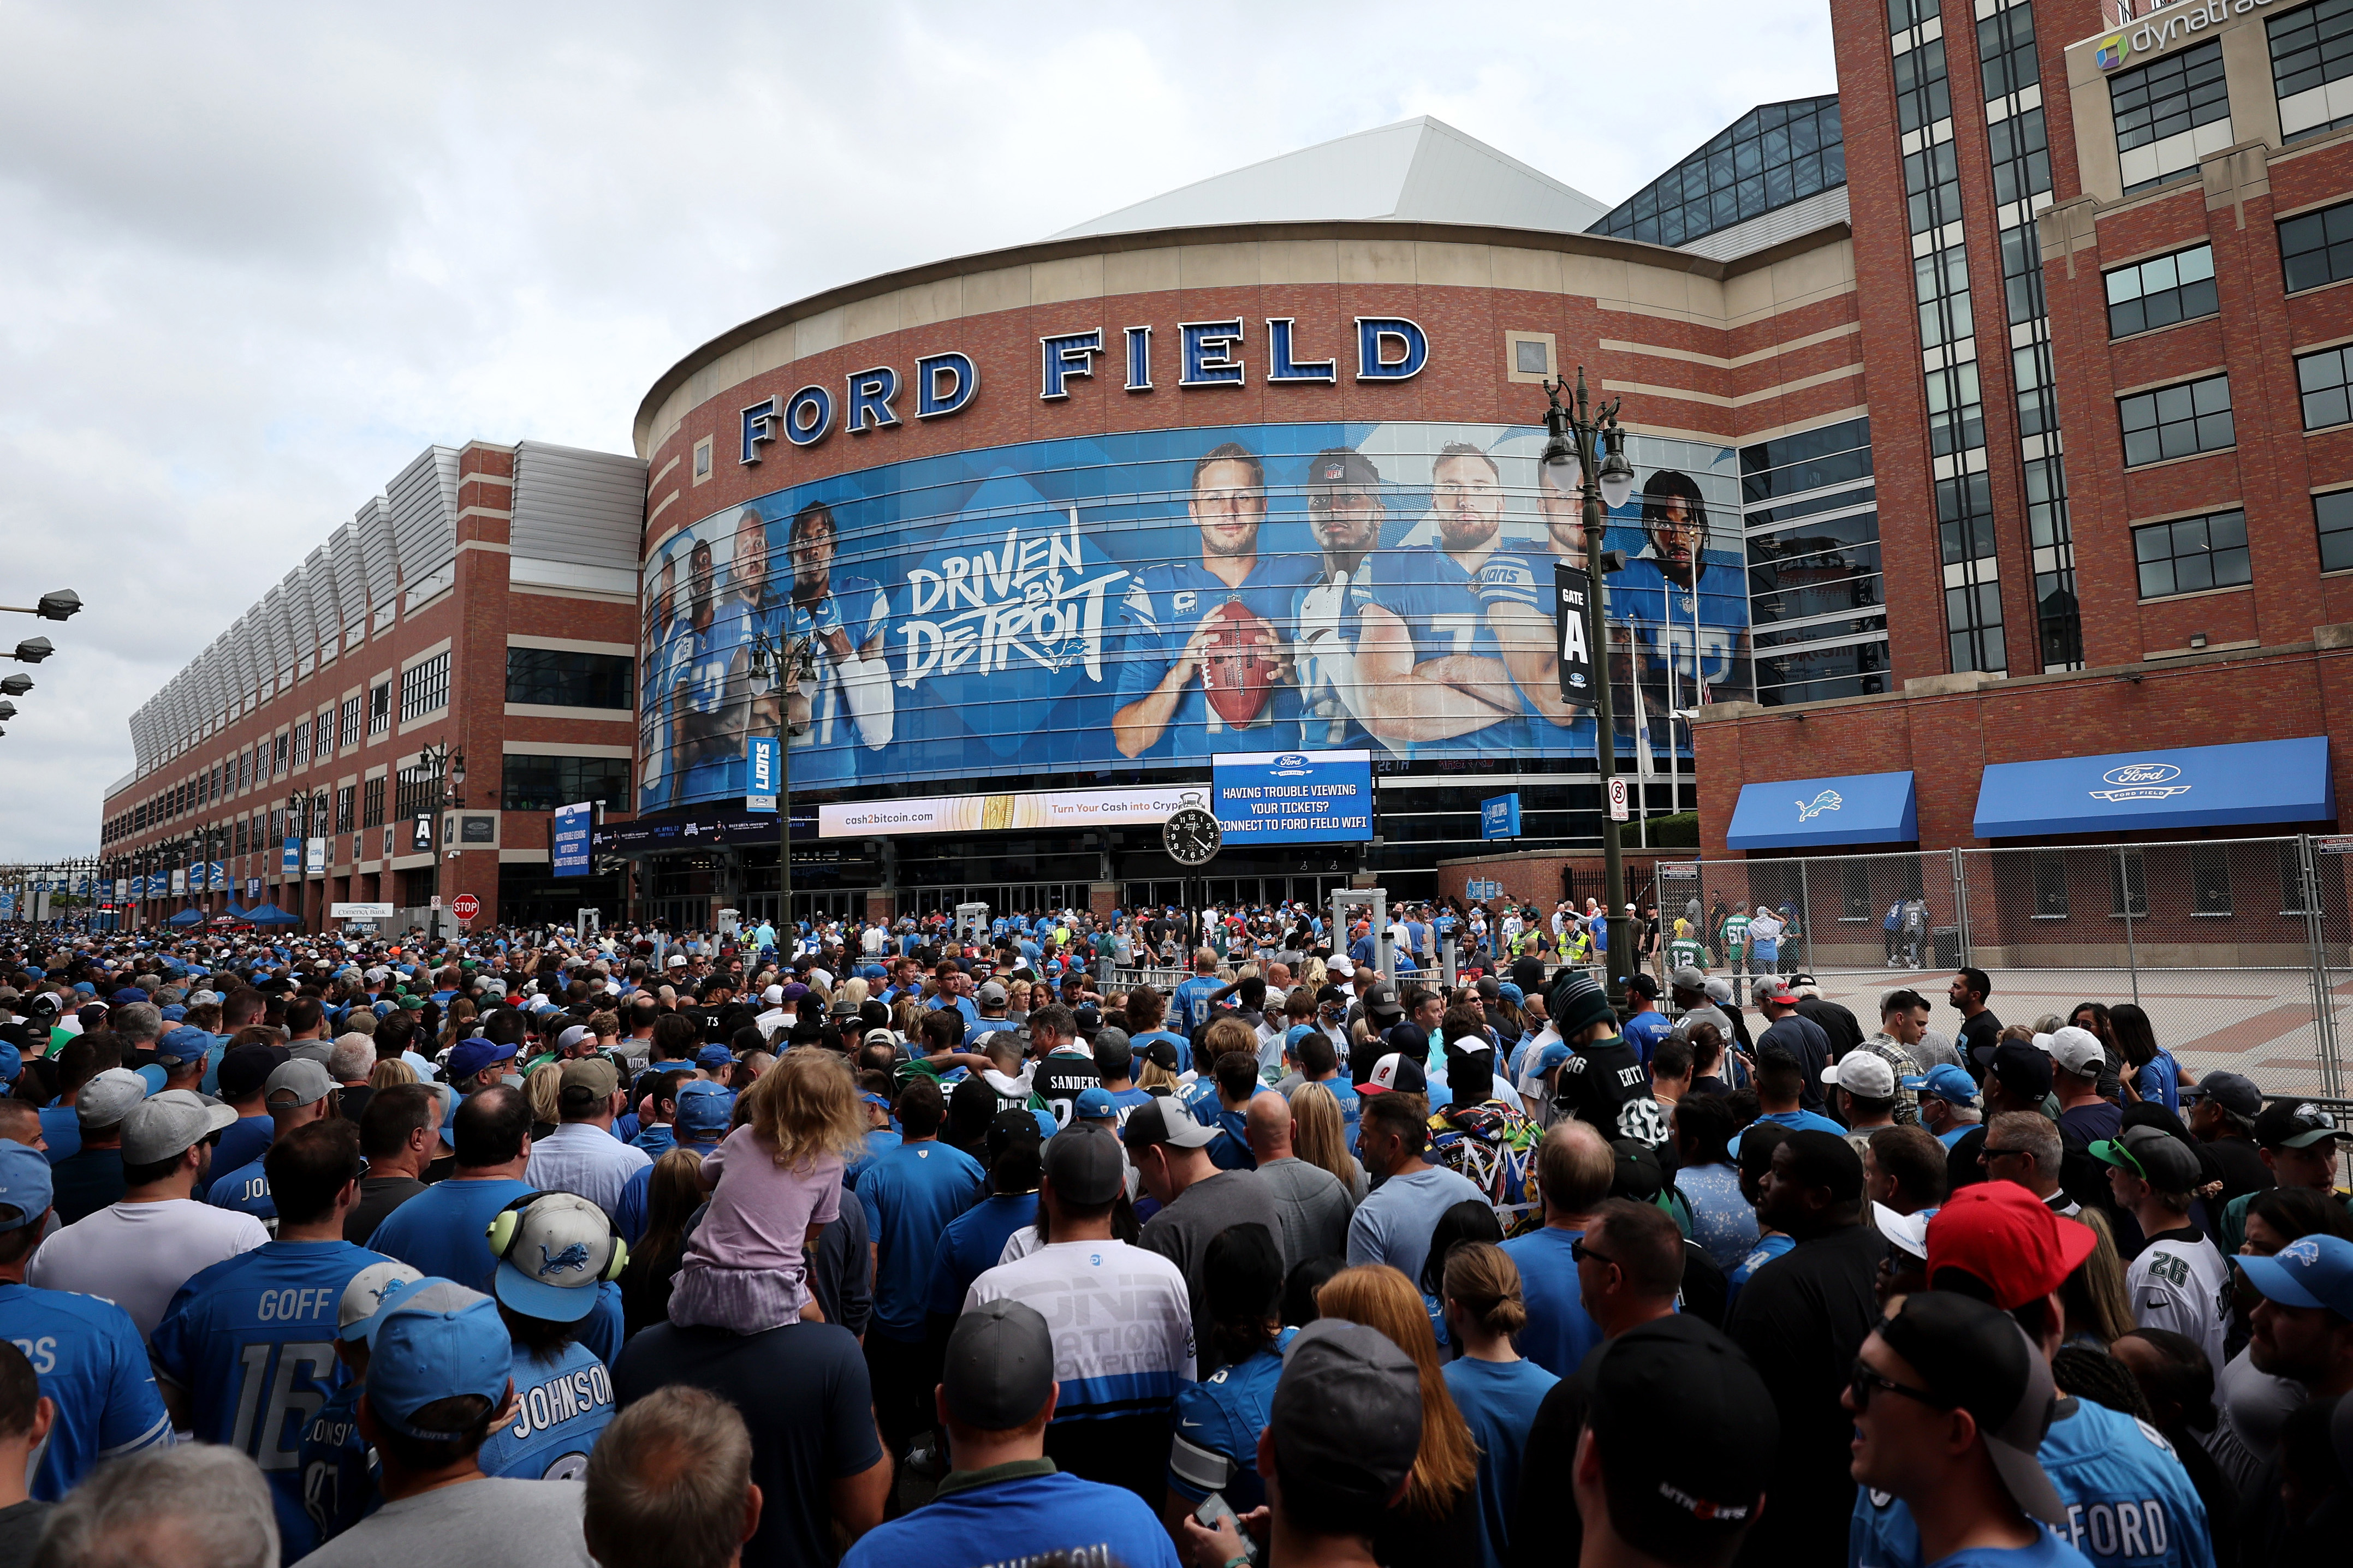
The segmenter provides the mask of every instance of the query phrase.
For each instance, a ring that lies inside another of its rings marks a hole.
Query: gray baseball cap
[[[173,1089],[159,1092],[132,1108],[122,1118],[121,1153],[125,1165],[145,1165],[174,1158],[203,1140],[225,1129],[238,1118],[235,1108],[207,1100],[191,1089]]]
[[[1204,1148],[1215,1141],[1220,1131],[1203,1124],[1173,1097],[1163,1097],[1135,1108],[1123,1130],[1123,1140],[1127,1148],[1139,1150],[1163,1142],[1179,1148]]]
[[[300,1108],[312,1104],[334,1090],[338,1087],[321,1063],[299,1057],[276,1068],[268,1079],[265,1089],[265,1103],[274,1109]],[[290,1097],[283,1100],[278,1098],[281,1093]]]
[[[1706,991],[1708,984],[1707,977],[1696,967],[1683,966],[1673,969],[1669,975],[1669,986],[1673,989],[1703,994]]]
[[[77,1121],[82,1128],[103,1128],[121,1124],[127,1112],[147,1097],[147,1081],[131,1070],[116,1068],[97,1074],[83,1086],[76,1102]]]
[[[1008,1298],[977,1304],[958,1316],[947,1343],[942,1378],[945,1405],[956,1420],[977,1430],[994,1432],[1021,1426],[1038,1414],[1056,1386],[1056,1360],[1051,1333],[1043,1317],[1033,1308]]]
[[[1125,1189],[1126,1163],[1118,1142],[1108,1131],[1099,1126],[1073,1124],[1046,1142],[1043,1148],[1043,1174],[1060,1198],[1072,1205],[1090,1205],[1111,1202]]]

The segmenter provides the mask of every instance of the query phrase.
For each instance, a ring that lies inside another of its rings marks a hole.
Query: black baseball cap
[[[1909,1363],[1927,1391],[1949,1406],[1966,1409],[1973,1415],[1995,1468],[2020,1510],[2063,1529],[2068,1512],[2036,1457],[2055,1407],[2056,1393],[2048,1363],[2014,1320],[1995,1306],[1954,1291],[1926,1291],[1904,1297],[1897,1311],[1876,1327],[1883,1343]]]
[[[1651,1146],[1637,1139],[1610,1139],[1615,1163],[1609,1195],[1644,1203],[1655,1202],[1665,1187],[1665,1179],[1658,1155]]]
[[[1778,1412],[1762,1379],[1745,1353],[1719,1331],[1689,1314],[1675,1314],[1632,1328],[1604,1345],[1577,1373],[1588,1397],[1588,1420],[1602,1468],[1609,1520],[1614,1531],[1637,1550],[1671,1560],[1686,1559],[1734,1539],[1757,1518],[1780,1434]]]
[[[1363,1003],[1366,1013],[1370,1016],[1386,1017],[1402,1017],[1403,1010],[1396,987],[1383,981],[1369,988],[1364,994]]]
[[[989,1121],[985,1136],[985,1144],[992,1159],[1017,1142],[1039,1142],[1043,1134],[1036,1115],[1027,1110],[1017,1107],[1000,1110]]]
[[[1056,1386],[1055,1357],[1050,1330],[1036,1309],[1012,1300],[1001,1299],[977,1304],[959,1315],[949,1335],[941,1382],[948,1411],[959,1423],[980,1431],[997,1432],[1020,1427],[1039,1413]]]
[[[2020,1041],[2003,1041],[1995,1046],[1990,1055],[1989,1077],[1999,1081],[2008,1095],[2036,1104],[2052,1091],[2052,1058],[2031,1044]]]
[[[1347,447],[1332,447],[1317,452],[1309,461],[1307,477],[1310,486],[1323,488],[1357,488],[1378,489],[1381,478],[1375,465],[1360,452]]]
[[[216,1074],[222,1095],[232,1100],[245,1099],[261,1090],[276,1069],[292,1058],[285,1047],[257,1044],[236,1047],[224,1055]]]
[[[2272,1148],[2301,1149],[2331,1138],[2342,1140],[2351,1136],[2325,1107],[2312,1100],[2292,1098],[2272,1100],[2256,1118],[2253,1133],[2260,1145]]]
[[[1358,1511],[1369,1521],[1397,1497],[1419,1454],[1423,1415],[1419,1373],[1414,1361],[1385,1335],[1365,1325],[1327,1317],[1305,1325],[1283,1352],[1283,1366],[1270,1405],[1269,1429],[1286,1498],[1310,1500],[1319,1512]]]
[[[1075,1121],[1046,1142],[1043,1152],[1043,1174],[1060,1198],[1075,1205],[1091,1206],[1112,1202],[1125,1190],[1126,1163],[1118,1142],[1106,1128]]]

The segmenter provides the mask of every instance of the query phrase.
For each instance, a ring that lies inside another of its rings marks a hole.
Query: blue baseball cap
[[[512,1059],[516,1053],[513,1045],[501,1046],[484,1037],[477,1037],[462,1041],[451,1050],[447,1066],[448,1077],[454,1081],[462,1081],[498,1063]]]
[[[22,1067],[21,1050],[12,1043],[0,1041],[0,1082],[14,1083],[20,1075]]]
[[[1937,1065],[1924,1076],[1902,1078],[1900,1086],[1961,1106],[1975,1106],[1978,1102],[1978,1089],[1975,1081],[1964,1068],[1948,1063]]]
[[[14,1142],[0,1142],[0,1203],[18,1211],[13,1219],[0,1218],[0,1233],[10,1232],[38,1221],[52,1207],[53,1184],[48,1160],[45,1153]]]
[[[730,1049],[725,1045],[711,1044],[699,1048],[693,1058],[696,1066],[705,1069],[730,1068],[735,1064],[735,1058]]]
[[[1117,1108],[1109,1092],[1099,1086],[1090,1086],[1081,1090],[1076,1098],[1074,1114],[1076,1119],[1089,1121],[1112,1121],[1116,1119]]]
[[[143,989],[133,986],[127,986],[113,992],[108,1000],[114,1005],[122,1005],[147,1003],[152,999]]]
[[[174,1004],[163,1007],[160,1011],[162,1018],[166,1022],[176,1023],[185,1021],[187,1010],[184,1005]]]
[[[165,1032],[156,1042],[155,1050],[159,1058],[179,1063],[185,1063],[204,1058],[216,1042],[216,1037],[207,1032],[195,1026],[184,1025]]]
[[[512,1343],[494,1299],[445,1279],[429,1277],[388,1289],[364,1333],[371,1353],[364,1396],[379,1420],[405,1434],[427,1441],[447,1438],[451,1434],[417,1428],[411,1420],[423,1408],[446,1398],[472,1394],[486,1398],[494,1410],[503,1404],[511,1381]]]
[[[2242,1254],[2233,1258],[2251,1283],[2266,1299],[2295,1309],[2327,1309],[2348,1320],[2353,1320],[2353,1243],[2322,1233],[2298,1237],[2269,1258]]]
[[[1567,1061],[1574,1050],[1564,1042],[1556,1039],[1544,1046],[1525,1070],[1540,1076]]]
[[[675,1126],[683,1132],[709,1132],[725,1130],[732,1119],[733,1095],[723,1086],[706,1079],[681,1084],[676,1101]]]
[[[1286,1051],[1293,1051],[1305,1040],[1322,1032],[1311,1025],[1302,1024],[1292,1027],[1285,1033],[1283,1045]]]

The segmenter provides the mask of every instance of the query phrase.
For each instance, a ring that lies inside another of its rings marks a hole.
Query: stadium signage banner
[[[1335,752],[1226,754],[1215,759],[1214,812],[1226,842],[1259,841],[1301,843],[1369,841],[1373,834],[1372,752],[1366,750]]]
[[[1172,785],[1165,788],[1012,793],[824,805],[818,808],[819,837],[828,838],[1160,824],[1187,802],[1199,805],[1200,786]]]

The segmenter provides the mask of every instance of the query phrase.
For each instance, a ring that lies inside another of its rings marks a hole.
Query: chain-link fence
[[[2339,1045],[2353,1026],[2353,840],[2300,837],[1937,851],[1802,858],[1669,862],[1656,868],[1656,898],[1672,936],[1677,919],[1687,921],[1710,970],[1742,983],[1761,973],[1808,973],[1872,1028],[1886,991],[1916,988],[1939,1008],[1936,1026],[1949,1031],[1958,1015],[1945,1011],[1949,977],[1963,965],[1985,971],[1994,984],[1989,1005],[2007,1024],[2066,1018],[2083,1003],[2135,1003],[2148,1012],[2159,1043],[2195,1074],[2222,1068],[2243,1073],[2270,1093],[2340,1094]]]

